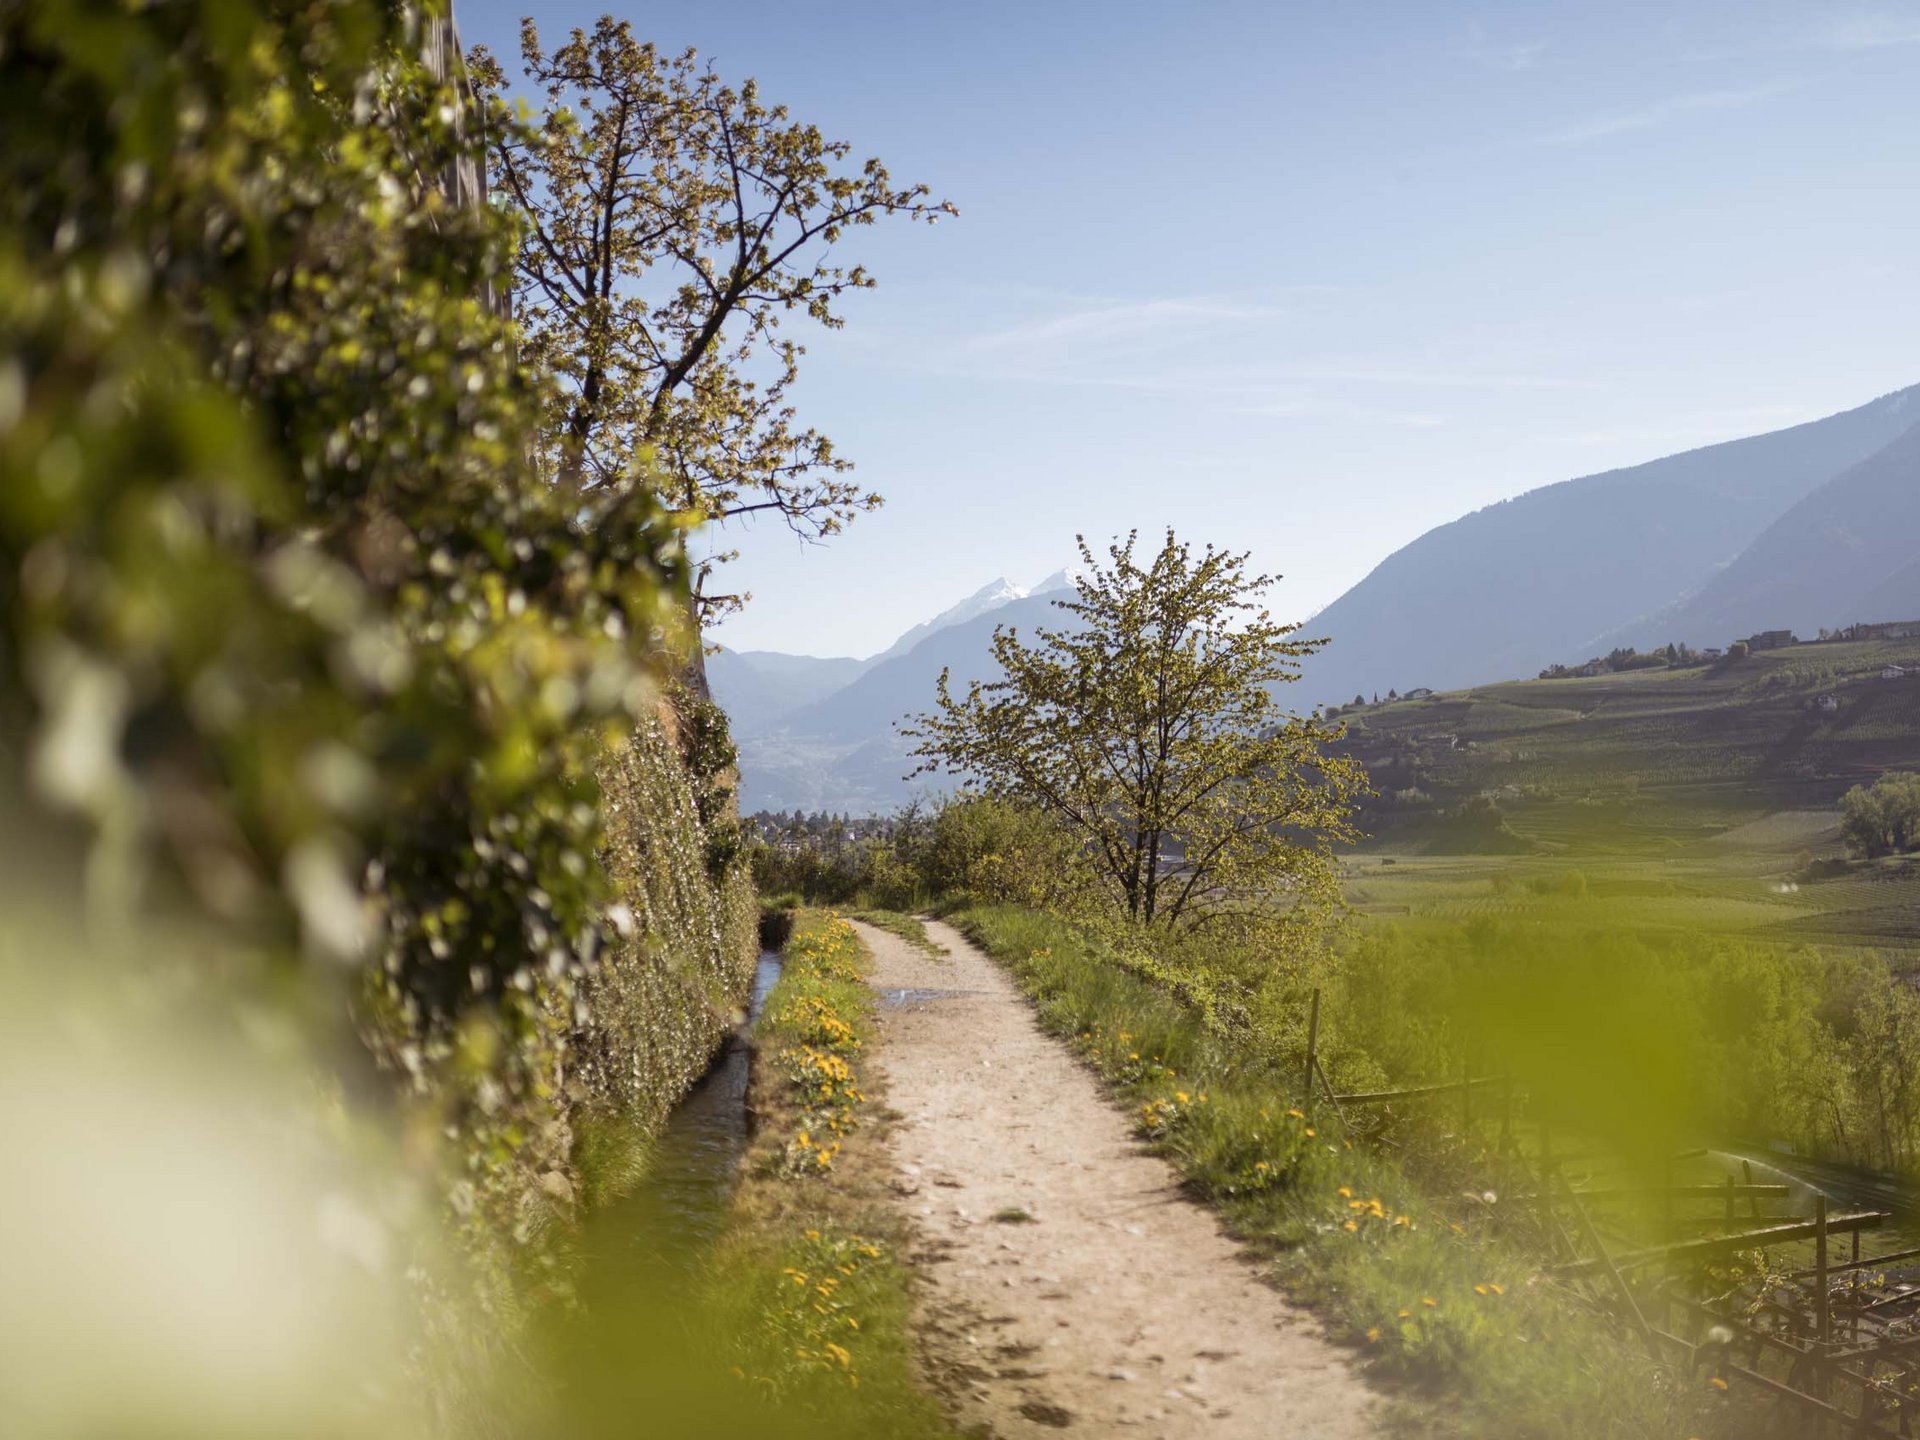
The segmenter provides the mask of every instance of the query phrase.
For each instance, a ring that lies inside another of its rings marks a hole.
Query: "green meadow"
[[[1884,680],[1889,665],[1920,673],[1920,640],[1808,643],[1710,667],[1509,683],[1343,710],[1349,750],[1367,765],[1377,794],[1361,813],[1367,838],[1344,866],[1346,899],[1362,914],[1411,922],[1461,923],[1484,917],[1617,931],[1675,931],[1882,950],[1898,963],[1920,952],[1920,857],[1850,858],[1840,832],[1840,797],[1890,771],[1920,768],[1920,674]]]

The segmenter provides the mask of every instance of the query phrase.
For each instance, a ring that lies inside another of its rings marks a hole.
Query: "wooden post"
[[[1568,1202],[1588,1242],[1593,1248],[1603,1268],[1612,1282],[1649,1351],[1657,1357],[1658,1348],[1654,1343],[1655,1335],[1634,1294],[1612,1258],[1570,1182],[1559,1176],[1566,1187]]]
[[[1333,1088],[1324,1068],[1315,1057],[1313,1064],[1315,1072],[1318,1076],[1325,1095],[1344,1131],[1351,1132],[1352,1127],[1341,1104],[1339,1097]]]
[[[1760,1218],[1758,1197],[1749,1192],[1749,1198],[1750,1216],[1755,1219]],[[1745,1183],[1751,1186],[1753,1179],[1751,1164],[1748,1160],[1742,1159],[1742,1172]]]
[[[1734,1191],[1735,1183],[1733,1175],[1729,1172],[1726,1179],[1726,1187],[1727,1193],[1725,1202],[1724,1219],[1726,1226],[1730,1230],[1734,1224],[1735,1216]]]
[[[1829,1305],[1827,1210],[1827,1198],[1823,1193],[1816,1196],[1816,1296],[1818,1337],[1823,1346],[1831,1341],[1831,1319]]]
[[[1850,1306],[1849,1333],[1850,1342],[1858,1344],[1862,1316],[1856,1294],[1856,1303]],[[1856,1230],[1851,1235],[1851,1266],[1857,1270],[1860,1256],[1860,1232]]]
[[[1303,1108],[1310,1111],[1313,1107],[1314,1081],[1321,998],[1320,988],[1316,987],[1312,993],[1305,1062],[1303,1066],[1302,1094],[1304,1098]]]

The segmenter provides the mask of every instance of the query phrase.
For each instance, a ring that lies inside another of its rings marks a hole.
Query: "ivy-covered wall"
[[[708,1062],[747,997],[757,953],[757,904],[749,874],[713,833],[735,823],[724,794],[703,823],[703,801],[728,781],[726,766],[705,767],[683,708],[704,703],[681,699],[610,750],[597,768],[603,798],[605,832],[602,859],[618,900],[614,915],[617,940],[585,987],[588,1016],[574,1070],[593,1116],[642,1135],[654,1131]]]

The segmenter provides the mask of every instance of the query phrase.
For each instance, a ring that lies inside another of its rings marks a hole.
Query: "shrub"
[[[1843,835],[1850,849],[1869,858],[1920,849],[1920,772],[1888,772],[1870,787],[1854,786],[1841,801]]]
[[[1084,893],[1089,878],[1082,867],[1075,838],[1039,810],[1001,799],[968,798],[946,803],[934,817],[919,853],[911,858],[927,889],[935,895],[970,895],[991,903],[1023,903],[1045,908],[1068,904]]]

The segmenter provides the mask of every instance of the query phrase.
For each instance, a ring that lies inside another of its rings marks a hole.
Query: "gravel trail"
[[[1334,1440],[1373,1435],[1375,1401],[1343,1350],[1323,1338],[1311,1316],[1265,1285],[1210,1214],[1181,1195],[1171,1166],[1146,1152],[1089,1071],[1038,1026],[1028,1003],[1002,969],[950,927],[932,922],[928,931],[951,955],[937,959],[874,927],[858,927],[874,956],[882,1041],[877,1057],[888,1078],[890,1105],[903,1116],[892,1132],[893,1191],[919,1235],[914,1259],[926,1281],[918,1319],[931,1380],[948,1397],[960,1423],[1006,1438],[1077,1432],[1218,1440]]]

